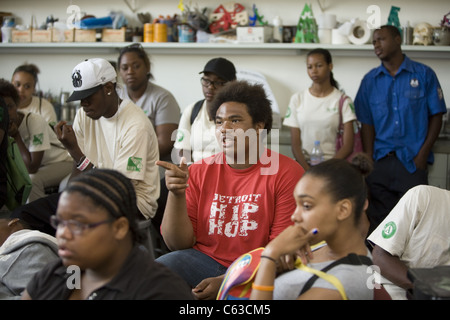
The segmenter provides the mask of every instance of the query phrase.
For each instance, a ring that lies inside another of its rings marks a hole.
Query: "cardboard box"
[[[120,29],[103,29],[102,32],[102,42],[125,42],[125,36],[126,28],[124,27]]]
[[[79,29],[75,29],[74,41],[77,42],[96,42],[96,30],[92,29],[92,30]]]
[[[52,31],[52,42],[74,42],[74,29],[60,30],[62,29],[53,28]]]
[[[261,43],[268,42],[272,38],[273,34],[273,27],[269,26],[258,26],[254,27],[236,27],[237,41],[240,43]]]
[[[33,29],[32,31],[31,38],[31,42],[52,42],[52,30],[47,30]]]
[[[31,42],[31,29],[23,30],[12,29],[12,42],[15,43]]]

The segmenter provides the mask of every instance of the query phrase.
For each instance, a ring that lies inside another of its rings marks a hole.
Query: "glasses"
[[[62,220],[53,215],[53,216],[50,217],[50,222],[51,226],[57,230],[61,227],[61,228],[66,227],[70,230],[71,233],[75,235],[79,235],[83,233],[84,231],[89,229],[94,228],[102,224],[109,223],[115,220],[116,219],[111,218],[107,220],[102,221],[95,223],[89,224],[83,223],[73,220]]]
[[[218,87],[222,87],[228,82],[226,81],[212,81],[202,77],[201,80],[201,84],[205,87],[209,87],[211,84],[216,90]]]

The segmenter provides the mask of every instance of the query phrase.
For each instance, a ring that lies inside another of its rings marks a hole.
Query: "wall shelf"
[[[303,55],[308,51],[315,48],[320,47],[330,50],[334,56],[343,56],[374,57],[373,48],[372,44],[358,45],[347,44],[343,45],[323,44],[307,43],[309,44],[291,43],[272,43],[250,44],[220,43],[169,43],[142,43],[143,47],[152,54],[194,55],[199,54],[225,54],[248,55]],[[132,43],[127,42],[113,43],[96,42],[90,43],[73,42],[69,43],[0,43],[0,54],[21,54],[25,53],[40,54],[51,54],[82,53],[106,53],[117,54],[120,48]],[[415,58],[450,59],[450,46],[402,46],[403,51],[409,56]]]

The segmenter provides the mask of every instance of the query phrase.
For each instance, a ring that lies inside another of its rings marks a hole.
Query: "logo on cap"
[[[78,88],[82,86],[82,77],[80,71],[81,70],[77,70],[72,74],[72,78],[73,86],[74,88]]]

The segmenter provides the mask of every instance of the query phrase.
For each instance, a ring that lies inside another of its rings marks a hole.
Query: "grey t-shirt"
[[[170,123],[178,124],[181,116],[179,105],[173,95],[168,90],[149,81],[145,92],[144,93],[135,104],[141,108],[149,118],[155,128],[159,125]],[[129,97],[125,86],[122,87],[123,92],[122,96],[131,100]]]
[[[366,265],[359,265],[339,264],[328,271],[327,274],[330,274],[338,278],[342,284],[349,300],[373,300],[373,290],[371,284],[371,277],[373,277],[372,269]],[[298,298],[305,284],[313,274],[309,272],[298,269],[294,269],[279,276],[275,279],[273,300],[293,300]],[[312,287],[331,289],[337,290],[335,286],[329,282],[319,277],[313,284]],[[327,261],[325,262],[308,264],[309,267],[319,270],[321,270],[334,261]],[[367,255],[371,258],[370,254]]]

